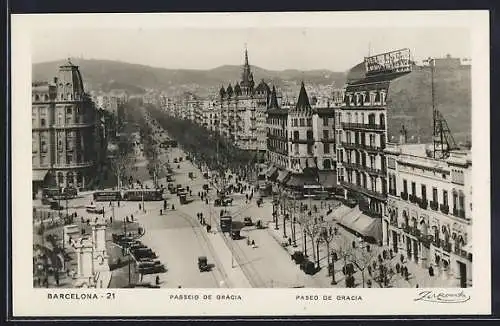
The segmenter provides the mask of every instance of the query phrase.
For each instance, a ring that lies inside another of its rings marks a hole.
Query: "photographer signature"
[[[427,291],[423,291],[418,293],[418,298],[415,298],[414,301],[422,301],[438,303],[461,303],[466,302],[470,300],[470,296],[466,295],[463,291],[457,292],[441,292]]]

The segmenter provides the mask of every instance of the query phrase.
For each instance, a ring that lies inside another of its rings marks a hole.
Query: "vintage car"
[[[245,217],[244,220],[244,225],[247,226],[251,226],[253,225],[253,221],[252,221],[251,217]]]
[[[198,267],[200,271],[201,272],[208,271],[210,270],[210,266],[208,265],[208,261],[206,256],[199,256],[198,259]]]

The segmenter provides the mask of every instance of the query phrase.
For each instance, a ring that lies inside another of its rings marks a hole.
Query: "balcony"
[[[390,225],[396,228],[398,228],[398,222],[396,218],[394,218],[390,220]]]
[[[352,169],[364,171],[370,174],[376,174],[382,176],[380,177],[385,177],[386,175],[385,170],[382,170],[373,168],[360,164],[347,162],[343,162],[344,167]]]
[[[409,233],[414,236],[418,238],[421,236],[421,231],[416,227],[410,227],[410,231]]]
[[[438,202],[432,201],[431,200],[429,204],[431,209],[437,211],[439,206]]]
[[[369,145],[368,144],[356,143],[342,142],[342,146],[347,149],[359,149],[368,151],[379,152],[383,150],[383,148],[381,147]]]
[[[384,131],[386,127],[385,125],[373,124],[352,123],[351,123],[342,123],[342,129],[346,129],[363,130],[369,130],[380,131]]]
[[[403,200],[408,200],[408,193],[406,192],[401,192],[401,193],[400,195]]]
[[[449,242],[444,242],[442,246],[443,250],[449,253],[452,251],[452,244]]]
[[[428,200],[424,198],[420,199],[419,198],[419,202],[418,204],[421,209],[427,209],[428,205]]]
[[[335,139],[333,138],[321,138],[320,141],[324,143],[334,143],[335,141]]]
[[[293,138],[289,138],[289,141],[293,143],[311,144],[315,143],[314,142],[314,139],[310,138],[309,139]]]
[[[388,198],[386,194],[371,190],[365,188],[345,181],[341,181],[341,185],[344,187],[360,193],[366,194],[368,196],[375,198],[379,200],[384,201]]]
[[[415,203],[416,204],[418,199],[419,198],[412,194],[409,195],[409,200],[411,203]]]
[[[449,212],[449,206],[447,205],[441,204],[440,207],[441,212],[445,214],[448,214]]]

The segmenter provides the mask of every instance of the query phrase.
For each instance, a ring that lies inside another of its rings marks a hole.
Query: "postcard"
[[[489,16],[487,11],[377,11],[363,12],[201,13],[12,15],[12,258],[13,313],[15,317],[132,316],[271,316],[434,315],[489,314],[491,309],[489,119]],[[26,130],[31,125],[31,146]]]

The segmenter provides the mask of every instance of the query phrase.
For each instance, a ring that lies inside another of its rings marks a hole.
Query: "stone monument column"
[[[82,241],[82,246],[80,249],[81,262],[80,266],[81,272],[81,278],[88,280],[91,278],[93,279],[94,275],[93,256],[93,246],[91,241],[87,239],[86,239]]]

